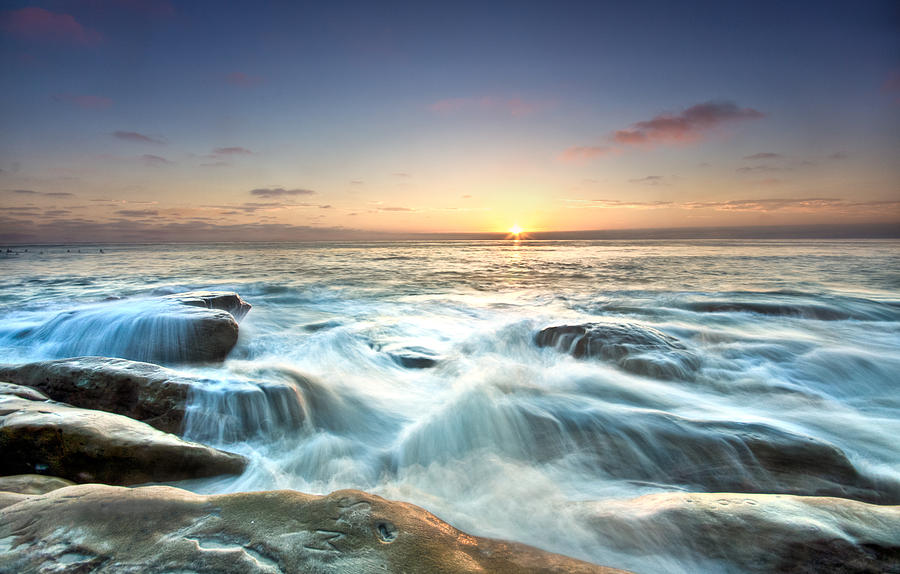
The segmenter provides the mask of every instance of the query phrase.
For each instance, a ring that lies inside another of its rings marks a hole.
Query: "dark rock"
[[[596,358],[612,362],[624,369],[637,374],[663,379],[688,379],[700,365],[700,360],[677,339],[653,328],[627,323],[589,323],[581,325],[566,325],[549,327],[542,330],[535,337],[536,344],[541,347],[553,347],[576,358]]]
[[[471,536],[456,529],[421,508],[353,490],[338,491],[323,497],[291,491],[277,491],[205,496],[170,487],[122,488],[84,484],[25,499],[0,511],[0,540],[11,540],[3,559],[2,572],[42,572],[66,563],[72,572],[117,573],[215,572],[220,574],[387,572],[457,573],[622,573],[516,543]]]
[[[239,322],[248,313],[252,306],[241,298],[237,293],[220,291],[193,291],[169,295],[163,298],[174,300],[186,305],[220,310],[228,312]]]
[[[649,495],[629,500],[607,500],[577,504],[580,516],[596,534],[598,543],[621,551],[645,556],[657,553],[685,559],[723,561],[742,572],[760,573],[781,572],[835,573],[858,572],[900,572],[900,507],[875,505],[838,498],[763,494],[687,493],[680,492]]]
[[[0,397],[0,474],[48,474],[79,482],[101,482],[111,484],[133,484],[241,473],[248,462],[243,457],[179,439],[174,435],[159,431],[143,423],[115,414],[78,408],[50,401],[32,401],[8,394]]]

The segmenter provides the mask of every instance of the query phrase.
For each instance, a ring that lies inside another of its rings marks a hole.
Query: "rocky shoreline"
[[[87,356],[0,367],[0,526],[0,573],[77,572],[283,572],[623,572],[519,544],[466,534],[419,507],[350,489],[319,497],[290,490],[204,496],[173,487],[140,485],[242,473],[249,462],[242,456],[183,439],[190,400],[212,382],[131,358],[154,356],[152,340],[128,344],[122,357]],[[590,527],[598,543],[626,554],[671,552],[703,564],[727,563],[741,572],[900,572],[900,507],[897,487],[860,475],[839,449],[790,434],[771,440],[772,429],[741,429],[716,429],[719,436],[734,436],[728,444],[700,444],[704,458],[720,453],[724,462],[737,452],[772,478],[774,492],[754,493],[737,480],[724,485],[739,492],[674,492],[629,499],[573,503],[572,513]],[[664,378],[688,378],[698,364],[688,348],[666,335],[629,326],[595,325],[549,327],[536,335],[535,345],[573,354],[577,358],[601,358],[634,372],[652,372]],[[235,293],[193,292],[166,296],[162,310],[174,313],[191,337],[174,362],[222,361],[237,341],[238,322],[251,308]],[[249,383],[228,400],[251,401],[263,395],[287,405],[280,395],[286,388]],[[586,448],[600,455],[617,445],[581,428]],[[674,363],[652,363],[640,354],[658,350],[671,351]],[[305,417],[301,402],[283,414],[298,429]],[[723,485],[692,477],[684,483],[709,488]],[[696,465],[695,455],[685,454],[681,465],[688,470]],[[198,311],[184,316],[181,307]]]

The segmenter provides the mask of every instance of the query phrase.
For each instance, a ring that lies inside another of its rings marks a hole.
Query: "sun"
[[[514,224],[509,230],[510,233],[516,236],[520,235],[523,231],[523,230],[518,224]]]

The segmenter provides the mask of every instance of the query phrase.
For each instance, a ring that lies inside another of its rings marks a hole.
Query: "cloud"
[[[154,144],[158,145],[166,143],[160,139],[154,138],[137,132],[127,131],[116,131],[111,134],[115,138],[135,143]]]
[[[264,80],[260,77],[246,74],[242,72],[231,72],[225,76],[226,81],[231,85],[243,87],[248,87],[260,84]]]
[[[218,155],[250,155],[254,153],[248,149],[241,147],[235,146],[233,147],[221,147],[213,149],[213,154]]]
[[[145,154],[140,156],[142,161],[146,164],[152,167],[156,167],[164,165],[169,165],[173,163],[169,160],[163,157],[155,155],[149,154]]]
[[[412,212],[416,211],[415,209],[404,207],[379,207],[376,211],[389,212]]]
[[[754,154],[742,157],[746,160],[755,160],[772,159],[783,158],[782,154],[778,153],[768,152],[759,152]]]
[[[543,102],[531,101],[516,97],[507,98],[490,96],[473,98],[451,98],[438,100],[429,105],[428,109],[435,113],[448,114],[463,111],[496,111],[516,117],[532,115],[547,105]]]
[[[590,208],[613,209],[655,209],[673,206],[673,202],[662,201],[646,202],[624,202],[619,200],[605,199],[566,199],[565,201],[575,205],[568,205],[567,208]]]
[[[71,14],[56,13],[37,7],[26,7],[18,10],[7,12],[0,17],[0,28],[7,34],[29,41],[60,44],[81,45],[94,45],[102,41],[102,35],[98,32],[82,25]]]
[[[686,209],[712,209],[720,211],[746,211],[767,212],[781,210],[792,210],[811,211],[844,207],[852,205],[860,206],[865,204],[851,204],[839,198],[826,198],[811,197],[807,198],[778,198],[744,199],[710,202],[689,202],[678,205]]]
[[[650,175],[641,178],[631,179],[630,178],[629,182],[638,184],[651,185],[665,185],[665,181],[663,176],[655,175]]]
[[[649,120],[637,122],[629,128],[616,131],[611,135],[614,142],[624,145],[649,145],[665,143],[686,143],[701,140],[705,132],[724,124],[743,120],[758,119],[764,117],[763,113],[751,108],[740,108],[732,101],[711,101],[692,106],[676,114],[660,114]]]
[[[143,210],[132,210],[127,209],[123,210],[119,210],[114,213],[128,217],[135,217],[139,218],[144,217],[158,216],[160,211],[151,209]]]
[[[49,217],[55,217],[70,214],[71,212],[70,210],[62,209],[57,209],[53,210],[47,210],[43,212],[43,215]]]
[[[405,172],[395,172],[391,174],[395,177],[402,178],[410,178],[411,176],[409,173]]]
[[[73,105],[85,109],[104,109],[110,107],[114,103],[112,99],[100,96],[90,95],[58,94],[52,96],[53,101]]]
[[[774,172],[791,171],[793,168],[782,166],[776,166],[768,164],[764,164],[760,165],[738,167],[735,171],[739,173],[761,173]]]
[[[313,195],[317,193],[312,190],[299,188],[295,189],[286,189],[278,187],[280,188],[260,188],[254,189],[249,192],[251,195],[268,198],[288,196]]]
[[[362,180],[351,180],[350,183],[352,185],[364,185],[365,182]]]
[[[572,146],[563,151],[559,158],[566,162],[575,162],[600,157],[616,153],[616,149],[610,146]]]
[[[332,209],[333,207],[333,206],[329,204],[324,204],[326,205],[318,205],[319,209]]]
[[[41,192],[33,190],[25,189],[12,189],[10,190],[6,190],[6,193],[10,193],[19,195],[36,196],[54,197],[58,198],[65,197],[74,197],[74,194],[67,192]]]

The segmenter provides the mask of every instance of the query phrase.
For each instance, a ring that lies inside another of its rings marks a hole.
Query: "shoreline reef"
[[[81,356],[0,367],[0,573],[77,572],[220,572],[224,573],[367,572],[552,572],[613,574],[627,571],[589,563],[523,544],[470,535],[417,506],[356,490],[341,490],[322,496],[287,490],[206,495],[156,483],[242,473],[249,463],[245,457],[183,438],[189,404],[216,382],[180,374],[149,359],[169,364],[222,362],[237,342],[238,323],[251,308],[237,293],[192,292],[167,296],[143,306],[139,314],[118,313],[113,320],[145,322],[148,328],[106,356]],[[690,564],[715,565],[722,571],[773,572],[900,572],[900,506],[871,502],[897,502],[891,486],[864,480],[835,452],[836,463],[819,470],[824,496],[811,496],[798,481],[788,493],[732,492],[671,492],[624,499],[572,502],[574,514],[615,557],[668,552]],[[671,352],[674,358],[665,378],[678,378],[696,367],[696,361],[682,345],[660,333],[591,325],[545,329],[535,343],[580,355],[622,362],[623,368],[647,368],[639,363],[626,363],[630,350]],[[279,424],[301,428],[307,412],[287,399],[293,388],[239,380],[228,398],[231,409],[248,409],[261,400],[283,405]],[[161,323],[187,334],[177,340],[181,352],[145,352],[157,343],[149,326]],[[752,457],[779,469],[803,457],[769,452],[761,442]],[[241,424],[225,420],[219,432],[239,437]],[[45,328],[61,333],[72,326],[63,322]],[[788,436],[780,447],[795,447],[796,439]],[[795,464],[783,472],[803,473]]]

